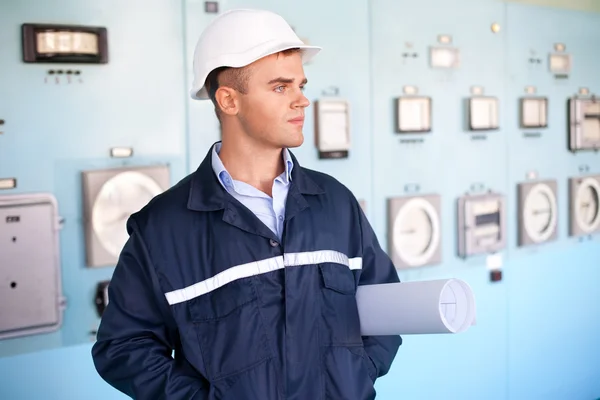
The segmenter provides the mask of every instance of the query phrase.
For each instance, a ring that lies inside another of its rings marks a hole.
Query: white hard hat
[[[315,56],[321,49],[320,47],[306,45],[295,33],[288,23],[280,16],[270,11],[246,9],[234,9],[223,13],[214,19],[207,27],[199,38],[194,52],[193,65],[194,78],[190,94],[193,99],[209,99],[205,84],[206,78],[212,70],[221,67],[243,67],[263,57],[291,48],[302,48],[302,59],[304,64]]]

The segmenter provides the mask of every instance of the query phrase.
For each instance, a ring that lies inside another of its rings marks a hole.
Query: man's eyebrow
[[[292,83],[296,80],[293,78],[289,78],[280,77],[273,79],[267,83],[270,85],[276,83]],[[307,78],[304,78],[301,84],[306,84],[307,82]]]

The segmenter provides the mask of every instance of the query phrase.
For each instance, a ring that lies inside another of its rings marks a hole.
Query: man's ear
[[[222,113],[228,115],[232,116],[237,114],[239,110],[238,98],[237,97],[238,95],[235,90],[225,86],[218,88],[215,94],[215,99]]]

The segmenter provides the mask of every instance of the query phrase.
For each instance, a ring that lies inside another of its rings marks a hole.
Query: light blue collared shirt
[[[270,229],[275,233],[277,237],[281,240],[285,215],[285,205],[291,179],[291,172],[293,168],[293,162],[288,150],[284,148],[283,155],[285,171],[273,180],[272,198],[265,193],[246,183],[237,180],[233,180],[220,159],[219,154],[221,147],[220,141],[214,146],[212,156],[212,166],[217,178],[226,191],[228,192],[250,210]]]

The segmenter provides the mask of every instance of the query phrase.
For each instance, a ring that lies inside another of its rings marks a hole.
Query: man
[[[222,142],[214,144],[197,170],[131,216],[126,224],[130,237],[121,254],[109,287],[109,299],[92,353],[97,372],[114,387],[135,399],[254,400],[362,400],[375,398],[374,381],[387,373],[401,343],[401,337],[361,337],[355,294],[358,285],[399,281],[395,268],[378,243],[374,233],[352,193],[332,177],[302,167],[288,149],[303,144],[302,125],[308,101],[302,91],[306,81],[302,65],[320,50],[303,44],[282,17],[267,11],[235,10],[218,16],[200,38],[194,56],[195,81],[190,95],[196,99],[212,99],[222,127]]]

